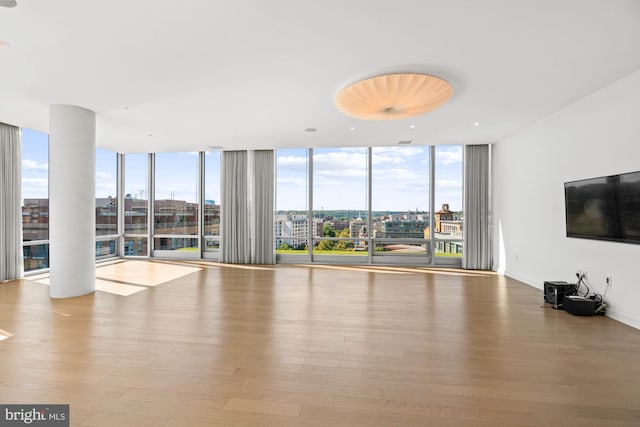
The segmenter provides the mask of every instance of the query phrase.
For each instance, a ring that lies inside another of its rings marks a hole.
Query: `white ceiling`
[[[101,147],[124,152],[192,151],[214,146],[227,149],[250,148],[391,145],[409,138],[419,145],[494,142],[640,68],[640,0],[438,0],[266,0],[19,0],[16,9],[0,8],[0,39],[11,44],[0,48],[0,121],[47,132],[49,104],[74,104],[97,112],[97,144]],[[341,87],[366,77],[402,71],[432,73],[449,81],[455,90],[451,100],[440,109],[420,117],[390,122],[364,121],[343,116],[334,106],[334,96]],[[309,126],[319,129],[314,134],[303,131]]]

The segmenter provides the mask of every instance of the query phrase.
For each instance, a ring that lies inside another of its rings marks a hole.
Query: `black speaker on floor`
[[[563,301],[563,306],[564,310],[570,313],[575,315],[586,316],[592,316],[596,314],[596,308],[597,304],[593,299],[576,295],[566,295]]]
[[[544,292],[544,302],[551,304],[554,309],[563,309],[563,300],[566,295],[572,295],[576,294],[576,285],[568,283],[564,281],[545,281],[543,290]]]

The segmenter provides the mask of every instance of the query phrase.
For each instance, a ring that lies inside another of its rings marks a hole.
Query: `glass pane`
[[[372,151],[372,198],[373,238],[425,239],[429,239],[429,147],[374,147]],[[383,252],[399,252],[399,247],[395,242],[389,251],[384,250],[385,243],[378,243],[375,248],[376,254]],[[410,248],[405,253],[417,251]],[[424,254],[425,250],[417,252]]]
[[[205,190],[204,213],[204,235],[216,236],[220,236],[220,196],[221,192],[220,177],[220,151],[205,152]],[[208,248],[209,240],[205,246],[205,251],[211,251]],[[219,248],[219,241],[216,246]]]
[[[204,248],[205,252],[219,252],[220,248],[220,242],[219,238],[205,238]]]
[[[434,250],[435,256],[440,257],[446,257],[461,258],[463,253],[463,241],[448,241],[436,240]]]
[[[49,244],[42,244],[38,245],[27,245],[23,246],[24,268],[25,272],[47,268],[49,268]]]
[[[281,238],[276,240],[276,254],[308,254],[308,243],[307,239],[293,239]]]
[[[368,252],[366,244],[366,241],[356,240],[348,240],[314,239],[314,246],[313,253],[316,255],[337,255],[360,256],[368,256]]]
[[[148,154],[127,154],[125,158],[125,188],[124,192],[125,196],[125,234],[147,234],[147,210],[148,190],[147,186],[148,176]],[[146,256],[146,248],[144,253]]]
[[[277,174],[275,236],[275,246],[278,251],[298,252],[303,251],[307,244],[308,230],[308,149],[284,149],[277,151]]]
[[[116,239],[101,241],[96,242],[96,258],[100,258],[104,257],[115,256],[116,252]]]
[[[170,237],[168,238],[154,238],[154,250],[178,251],[185,252],[198,252],[198,238],[192,238]]]
[[[118,209],[117,204],[118,200],[117,193],[117,154],[114,152],[97,148],[96,151],[96,187],[95,191],[96,199],[96,235],[117,235],[117,215]]]
[[[374,242],[375,251],[375,255],[428,255],[428,243],[398,243]]]
[[[48,228],[49,222],[48,177],[48,135],[27,129],[22,129],[22,192],[23,202],[22,207],[23,241],[48,240],[49,236]],[[47,265],[48,263],[48,245],[47,247]],[[27,270],[26,261],[25,262],[25,270]]]
[[[147,256],[148,252],[147,251],[147,238],[134,238],[126,237],[125,239],[124,256]]]
[[[314,210],[313,215],[312,232],[314,237],[366,237],[367,230],[361,227],[367,223],[367,148],[331,148],[331,149],[314,149],[313,166],[314,179],[313,184],[313,202]],[[340,250],[336,249],[337,242],[314,240],[314,248],[324,252],[329,251],[336,255],[345,255],[349,253],[366,254],[366,251],[356,251],[356,247],[361,245],[360,240],[352,241],[353,245],[341,244]]]
[[[459,145],[453,146],[435,146],[435,161],[436,165],[435,176],[435,200],[436,204],[434,208],[435,236],[436,242],[434,251],[436,256],[443,256],[462,257],[462,236],[463,216],[462,207],[463,147]]]
[[[198,235],[198,198],[197,194],[198,184],[198,153],[160,153],[155,155],[155,188],[154,219],[155,235],[162,235],[169,234],[176,235]],[[161,248],[154,246],[156,250]]]

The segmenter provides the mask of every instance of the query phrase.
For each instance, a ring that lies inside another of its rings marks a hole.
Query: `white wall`
[[[564,203],[564,182],[575,180],[640,170],[640,70],[611,85],[555,113],[494,145],[494,232],[495,236],[494,257],[497,271],[541,289],[544,280],[563,280],[574,283],[577,269],[587,271],[587,280],[592,289],[600,293],[604,292],[606,276],[612,276],[612,283],[606,299],[609,304],[608,316],[640,329],[640,245],[571,238],[566,238]]]

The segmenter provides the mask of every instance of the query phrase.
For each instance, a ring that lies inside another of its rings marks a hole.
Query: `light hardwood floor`
[[[65,300],[49,300],[46,275],[0,284],[0,403],[70,403],[72,425],[103,426],[434,426],[640,426],[640,331],[603,317],[576,317],[544,304],[541,291],[499,275],[443,269],[288,265],[270,266],[227,266],[213,263],[120,261],[97,267],[98,293]]]

